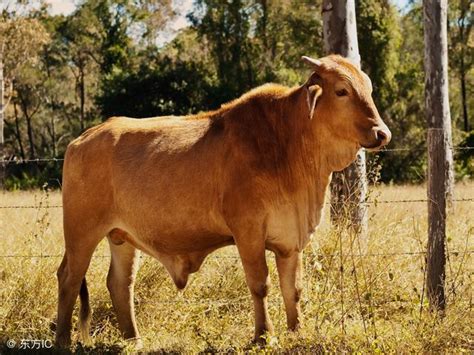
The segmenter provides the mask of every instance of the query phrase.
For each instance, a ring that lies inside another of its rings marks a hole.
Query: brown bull
[[[83,335],[88,337],[90,314],[85,276],[95,247],[107,234],[111,251],[111,262],[107,283],[123,337],[139,339],[134,313],[133,288],[140,250],[155,257],[163,263],[178,288],[185,287],[189,274],[197,271],[208,254],[217,249],[232,244],[237,246],[253,300],[255,315],[255,338],[273,330],[267,307],[269,278],[265,255],[265,249],[274,251],[290,330],[298,328],[300,315],[299,301],[302,272],[302,252],[320,220],[326,190],[333,171],[341,170],[351,163],[360,147],[379,148],[389,142],[391,134],[381,119],[371,97],[370,79],[348,61],[338,56],[329,56],[319,60],[303,57],[315,70],[306,83],[299,87],[291,88],[270,84],[255,89],[216,111],[185,117],[162,117],[139,120],[127,118],[112,118],[100,125],[90,129],[70,144],[65,157],[63,180],[65,254],[58,271],[59,297],[56,341],[61,347],[70,344],[71,317],[77,295],[81,296],[81,324]]]

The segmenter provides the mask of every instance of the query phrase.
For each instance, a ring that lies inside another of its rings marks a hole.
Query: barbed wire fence
[[[63,162],[64,158],[55,157],[47,158],[23,159],[15,157],[9,159],[0,159],[0,164],[19,164],[32,163],[55,162]],[[384,153],[400,152],[421,151],[426,151],[426,147],[416,147],[412,148],[385,148],[373,153],[379,154]],[[474,151],[474,147],[464,146],[454,146],[450,149],[457,151]]]
[[[64,158],[55,157],[47,158],[23,159],[18,159],[14,158],[10,159],[1,159],[0,164],[9,165],[16,165],[36,163],[60,163],[64,162]],[[56,204],[48,204],[40,203],[38,204],[12,205],[6,205],[0,204],[0,210],[9,209],[58,209],[62,208],[62,205]],[[388,204],[399,204],[422,203],[427,203],[429,200],[426,198],[422,199],[404,199],[382,200],[368,200],[363,203],[369,205]],[[368,152],[371,153],[391,153],[415,151],[426,151],[426,147],[415,147],[413,148],[387,148],[374,152]],[[427,252],[410,252],[402,253],[370,253],[355,255],[359,257],[368,256],[366,257],[381,256],[406,255],[423,255]],[[452,202],[463,203],[470,203],[474,202],[474,196],[470,197],[454,198],[453,197]],[[452,149],[458,151],[474,151],[474,147],[466,146],[453,146]],[[0,255],[0,257],[27,257],[29,256]],[[60,255],[47,255],[40,255],[43,257],[60,257]],[[474,250],[468,250],[468,254],[474,253]],[[451,251],[450,253],[459,254],[460,252]],[[338,253],[326,256],[334,256],[339,255]],[[41,256],[33,255],[30,257],[39,257]],[[330,202],[326,202],[326,205],[330,205]],[[100,257],[109,257],[107,256],[97,256]]]
[[[399,257],[421,257],[423,280],[426,276],[426,265],[427,251],[373,252],[363,252],[359,246],[358,252],[353,251],[353,240],[350,246],[350,253],[336,247],[331,253],[320,249],[316,252],[321,260],[326,259],[329,265],[339,269],[341,282],[341,292],[344,293],[344,285],[345,271],[344,264],[348,264],[353,269],[352,275],[361,279],[355,282],[365,285],[366,289],[371,287],[370,282],[366,278],[366,271],[363,267],[359,271],[355,266],[355,259]],[[149,303],[165,305],[170,305],[178,303],[194,303],[214,305],[227,305],[245,302],[249,302],[250,298],[246,296],[235,299],[213,300],[195,300],[175,299],[159,301],[153,300],[139,299],[136,303]],[[361,290],[357,289],[359,299],[348,304],[348,300],[341,298],[341,315],[337,322],[341,322],[341,327],[344,331],[344,318],[350,310],[360,308],[360,314],[364,322],[364,328],[367,327],[366,332],[370,332],[370,325],[372,321],[375,332],[375,320],[370,320],[368,315],[363,315],[360,296]],[[40,201],[39,203],[19,205],[13,204],[0,204],[0,210],[39,210],[62,209],[62,204],[51,204]],[[6,254],[0,255],[0,259],[12,260],[21,259],[62,259],[62,254],[49,253],[42,250],[40,254]],[[0,160],[0,164],[9,165],[50,163],[63,163],[64,158],[39,158],[35,159],[14,159]],[[380,204],[415,204],[426,203],[430,200],[424,198],[381,200],[373,200],[369,198],[364,204],[375,207]],[[470,249],[467,245],[463,250],[447,250],[448,263],[451,257],[457,257],[464,258],[474,254],[474,249]],[[396,148],[392,149],[385,149],[376,153],[391,153],[406,152],[415,150],[426,151],[426,148]],[[238,261],[240,256],[236,255],[212,255],[207,258],[211,260],[227,260]],[[474,204],[474,196],[467,196],[453,199],[453,203]],[[337,286],[335,284],[329,285],[329,275],[322,282],[323,291]],[[424,306],[424,285],[419,298],[420,316]],[[453,149],[461,151],[474,151],[474,147],[453,147]],[[93,255],[93,259],[110,259],[111,255]],[[371,309],[380,305],[372,303],[366,299]],[[458,278],[461,269],[461,265],[453,277]],[[98,301],[108,301],[108,299],[99,299]],[[342,239],[338,242],[342,247]],[[148,257],[142,255],[141,259]]]

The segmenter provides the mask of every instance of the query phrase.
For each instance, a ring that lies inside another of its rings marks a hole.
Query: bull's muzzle
[[[389,143],[391,139],[391,133],[389,129],[385,126],[377,126],[372,129],[370,135],[366,144],[360,144],[365,148],[369,150],[373,150],[375,151],[381,149]]]
[[[377,129],[375,133],[378,144],[378,147],[382,147],[388,145],[391,139],[391,134],[390,130],[386,127],[379,129]]]

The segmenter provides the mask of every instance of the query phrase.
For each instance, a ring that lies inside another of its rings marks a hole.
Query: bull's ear
[[[304,86],[306,90],[308,110],[309,114],[309,118],[312,119],[313,117],[318,98],[322,95],[323,91],[322,86],[322,79],[317,73],[313,73]]]
[[[318,85],[313,85],[308,87],[307,88],[307,99],[309,115],[309,119],[313,119],[314,112],[318,98],[322,95],[322,88]]]

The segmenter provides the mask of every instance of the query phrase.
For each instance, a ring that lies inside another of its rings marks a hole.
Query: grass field
[[[427,228],[426,203],[380,203],[370,206],[370,230],[366,250],[358,249],[361,241],[330,231],[327,210],[323,223],[305,252],[305,274],[302,304],[303,324],[299,333],[288,333],[273,255],[268,254],[273,286],[270,293],[270,311],[275,327],[275,334],[267,348],[254,350],[273,352],[394,352],[411,353],[429,352],[472,353],[474,349],[474,319],[473,296],[474,274],[474,202],[458,202],[450,212],[448,223],[447,310],[444,319],[428,312],[426,297],[422,297],[425,265],[424,254]],[[135,291],[137,319],[145,351],[208,352],[253,350],[249,342],[253,334],[253,309],[241,266],[234,247],[227,247],[209,256],[199,272],[192,275],[185,291],[178,292],[163,267],[151,257],[143,256]],[[0,205],[42,205],[35,209],[0,209],[0,354],[8,351],[7,340],[15,340],[17,349],[22,339],[54,340],[49,324],[56,314],[57,284],[55,274],[63,253],[61,208],[45,208],[61,204],[59,192],[13,192],[0,194]],[[105,281],[109,262],[107,242],[103,241],[95,253],[87,275],[93,313],[92,327],[94,347],[85,349],[77,342],[74,349],[105,352],[132,351],[127,343],[121,340]],[[372,191],[372,198],[379,201],[427,198],[425,188],[421,186],[383,186]],[[474,183],[457,184],[456,197],[474,197]],[[73,341],[79,340],[77,331],[73,331]]]

